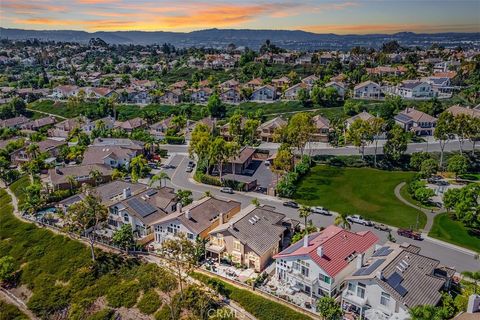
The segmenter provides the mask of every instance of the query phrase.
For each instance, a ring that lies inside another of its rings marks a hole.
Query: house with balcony
[[[285,219],[285,215],[280,213],[275,212],[275,208],[268,206],[257,207],[250,205],[239,213],[228,222],[220,225],[209,232],[210,238],[206,248],[209,255],[216,258],[231,260],[232,263],[243,265],[253,269],[257,272],[263,271],[268,264],[272,261],[272,257],[281,250],[288,244],[289,238],[298,222]]]
[[[358,265],[362,264],[363,259],[368,258],[373,254],[375,244],[379,239],[372,231],[365,231],[356,233],[331,225],[321,231],[306,236],[301,240],[295,243],[274,256],[276,271],[276,277],[280,283],[292,287],[313,297],[329,296],[333,297],[341,293],[341,285],[346,277],[352,273]]]
[[[276,118],[270,120],[260,125],[257,129],[257,133],[263,142],[273,142],[275,131],[280,128],[287,125],[287,121],[280,117],[276,117]]]
[[[88,184],[92,186],[107,182],[111,180],[112,171],[110,167],[102,164],[94,164],[90,165],[81,165],[75,166],[57,167],[53,169],[49,169],[48,172],[47,184],[55,190],[60,190],[58,189],[66,190],[75,187],[71,184],[73,183],[77,186],[81,186],[83,184]],[[95,179],[91,172],[98,172],[99,176]]]
[[[154,222],[154,239],[155,243],[161,245],[165,240],[174,238],[180,234],[185,234],[187,239],[195,242],[197,238],[206,239],[209,237],[209,232],[218,226],[227,222],[240,211],[241,203],[233,200],[223,200],[211,197],[205,197],[182,208],[181,206],[177,208],[176,212],[168,215]]]
[[[311,136],[310,140],[314,142],[328,142],[329,140],[329,134],[331,129],[330,126],[330,121],[326,118],[320,115],[317,115],[312,118],[314,129],[315,127],[314,132],[309,136]]]
[[[430,83],[421,81],[410,80],[406,80],[396,87],[395,91],[397,95],[405,99],[427,99],[435,96],[435,92],[433,91]]]
[[[414,108],[407,108],[401,112],[394,117],[395,123],[402,127],[405,131],[409,131],[413,132],[418,136],[432,136],[438,119]]]
[[[49,158],[56,158],[59,154],[62,147],[68,144],[64,141],[60,141],[51,139],[47,139],[42,141],[36,142],[35,143],[38,147],[38,153],[41,154],[46,153]],[[10,154],[11,160],[14,164],[19,164],[27,162],[32,160],[32,156],[27,152],[28,147],[18,149]]]
[[[342,308],[356,314],[362,318],[371,319],[411,319],[408,312],[410,308],[421,305],[428,305],[437,306],[441,301],[442,293],[450,288],[455,270],[441,265],[438,260],[424,256],[419,253],[420,248],[409,244],[398,244],[387,242],[384,246],[376,245],[374,253],[355,269],[353,273],[345,278],[346,285],[342,293]]]
[[[308,84],[301,82],[299,83],[294,85],[286,89],[284,93],[284,98],[287,100],[296,100],[298,99],[298,95],[301,90],[305,90],[308,92],[310,92],[311,88]]]
[[[250,99],[252,101],[263,101],[270,102],[275,100],[276,98],[276,90],[273,86],[269,85],[265,85],[258,88],[253,91],[251,96]]]
[[[325,84],[326,89],[327,88],[331,87],[334,88],[337,93],[338,97],[343,100],[345,96],[346,92],[346,88],[345,84],[341,82],[332,81]]]

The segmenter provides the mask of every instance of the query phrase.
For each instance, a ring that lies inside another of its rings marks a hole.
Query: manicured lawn
[[[418,225],[420,229],[424,227],[426,222],[426,217],[424,213],[406,205],[395,197],[394,188],[403,181],[408,182],[413,176],[414,172],[386,171],[368,168],[343,168],[320,165],[313,168],[310,173],[301,180],[294,198],[301,204],[312,206],[317,205],[326,207],[334,211],[352,214],[359,214],[375,221],[398,227],[415,227],[417,216],[419,220]]]
[[[480,252],[480,237],[472,234],[461,222],[453,220],[454,219],[450,218],[448,213],[443,213],[436,216],[431,231],[430,229],[429,236],[431,237],[454,244],[479,252]]]

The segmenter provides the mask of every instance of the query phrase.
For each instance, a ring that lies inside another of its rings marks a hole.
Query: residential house
[[[224,90],[229,89],[237,89],[240,85],[241,84],[237,81],[233,79],[231,79],[224,82],[219,85],[220,89]]]
[[[244,84],[244,87],[249,88],[253,90],[255,90],[263,86],[263,80],[260,78],[256,78]]]
[[[263,142],[273,142],[274,135],[276,130],[282,127],[287,125],[287,121],[280,117],[276,117],[276,118],[270,120],[262,124],[257,128],[257,132],[259,136]]]
[[[198,238],[207,239],[210,231],[220,225],[228,222],[235,215],[240,211],[241,203],[231,200],[223,200],[210,197],[204,197],[204,198],[194,202],[183,208],[177,208],[177,211],[159,220],[154,223],[155,237],[155,243],[160,244],[166,240],[174,238],[181,233],[186,235],[189,240],[194,241]]]
[[[368,80],[359,84],[354,87],[354,91],[353,94],[354,98],[371,99],[376,99],[380,98],[381,94],[381,92],[380,85],[372,81]]]
[[[227,141],[231,141],[233,138],[230,133],[230,124],[228,121],[227,123],[219,127],[219,134]],[[245,121],[246,123],[247,118],[243,117],[241,118],[240,127],[242,129],[244,129]]]
[[[310,135],[310,140],[314,142],[328,142],[329,140],[330,126],[330,121],[326,118],[320,115],[317,115],[312,118],[312,120],[315,130],[314,128],[314,132]]]
[[[166,132],[171,126],[171,122],[173,118],[173,115],[169,117],[164,119],[154,124],[150,125],[149,130],[150,134],[156,138],[157,139],[164,139],[166,134]]]
[[[21,126],[29,122],[30,120],[24,116],[22,115],[16,117],[3,120],[0,120],[0,128],[8,128],[12,129],[17,128],[21,128]]]
[[[211,95],[212,95],[213,91],[211,88],[206,87],[202,87],[200,88],[191,90],[190,98],[192,102],[197,103],[206,103]]]
[[[77,95],[80,89],[78,86],[70,85],[62,85],[54,88],[53,87],[52,97],[58,99],[66,99],[70,97],[75,96]]]
[[[414,132],[417,136],[432,136],[434,131],[437,120],[436,118],[414,108],[407,108],[401,112],[394,117],[395,122],[399,125],[406,131],[410,131]]]
[[[475,118],[480,118],[480,108],[475,108],[465,107],[458,105],[454,105],[450,107],[446,110],[446,111],[451,113],[453,116],[457,116],[462,114],[464,115],[468,115]]]
[[[308,92],[309,92],[311,87],[306,83],[301,82],[299,83],[294,85],[285,90],[284,95],[285,99],[290,100],[297,100],[298,98],[298,94],[300,91],[301,90],[305,90]]]
[[[314,86],[315,84],[319,79],[318,77],[314,75],[310,75],[303,79],[301,81],[309,86],[310,88]]]
[[[52,116],[48,116],[46,117],[30,121],[21,125],[20,128],[24,130],[33,130],[35,131],[46,126],[48,126],[52,125],[56,123],[56,118]]]
[[[436,95],[434,92],[431,85],[427,82],[406,80],[396,87],[396,94],[405,99],[419,99],[430,98]]]
[[[61,141],[50,139],[45,140],[34,143],[38,145],[38,152],[47,154],[48,158],[55,158],[59,155],[61,147],[67,145],[66,141]],[[14,151],[11,155],[11,159],[14,164],[20,164],[32,160],[32,156],[27,152],[28,146]]]
[[[101,183],[107,182],[111,180],[112,171],[110,167],[102,164],[93,164],[89,165],[84,165],[61,167],[57,167],[53,169],[48,169],[48,184],[55,190],[72,188],[71,182],[69,177],[72,177],[78,185],[84,184],[85,183],[94,186]],[[96,182],[91,174],[94,170],[100,172],[100,176]]]
[[[346,92],[346,88],[345,84],[341,82],[332,81],[325,84],[326,89],[327,88],[331,87],[335,89],[340,99],[344,99]]]
[[[360,119],[364,121],[369,121],[375,117],[369,113],[365,111],[362,111],[362,112],[349,118],[345,120],[345,126],[347,131],[354,122],[356,121],[354,120]]]
[[[272,259],[273,256],[285,247],[287,238],[285,236],[291,235],[296,224],[293,224],[285,219],[285,215],[280,213],[276,212],[274,207],[267,206],[257,207],[250,205],[235,216],[228,223],[224,223],[209,232],[210,236],[210,240],[206,247],[207,253],[211,256],[219,259],[229,259],[233,263],[240,264],[253,269],[257,272],[262,272]]]
[[[187,81],[183,80],[179,81],[171,85],[170,86],[171,89],[176,89],[181,91],[185,89],[186,88],[188,84]]]
[[[172,215],[177,209],[178,198],[173,188],[163,187],[159,189],[149,188],[145,190],[141,189],[139,193],[132,193],[132,190],[128,188],[122,190],[121,198],[115,203],[109,205],[109,213],[108,224],[110,228],[114,230],[118,229],[125,224],[130,224],[135,233],[136,237],[143,239],[143,242],[154,241],[154,227],[157,222]]]
[[[174,105],[180,103],[182,98],[182,94],[181,90],[177,89],[172,89],[174,90],[166,90],[163,95],[159,97],[159,102],[165,104],[169,104]]]
[[[419,254],[420,248],[409,244],[402,245],[391,243],[381,246],[377,245],[372,256],[358,264],[354,272],[345,278],[346,286],[342,294],[342,307],[346,310],[352,311],[363,318],[391,319],[410,319],[408,310],[416,306],[425,305],[437,306],[442,298],[442,293],[450,288],[455,270],[448,267],[441,266],[439,261]]]
[[[143,153],[143,143],[139,143],[128,139],[111,139],[97,138],[92,145],[88,147],[84,154],[82,164],[105,164],[112,168],[116,168],[124,166],[128,167],[131,160],[135,157]]]
[[[271,80],[272,84],[276,89],[280,91],[284,88],[289,86],[291,82],[289,78],[285,76]]]
[[[115,130],[116,129],[121,129],[125,131],[130,133],[134,131],[134,130],[143,129],[147,127],[147,122],[143,119],[139,117],[135,117],[137,118],[130,119],[122,122],[123,121],[116,121],[114,125]]]
[[[95,127],[95,123],[83,116],[79,116],[79,117],[67,119],[55,124],[52,128],[48,130],[48,134],[50,137],[67,138],[71,131],[78,129],[88,134],[90,134]]]
[[[312,63],[312,60],[313,56],[310,52],[299,57],[295,60],[295,64],[303,65],[307,65]]]
[[[222,91],[219,96],[221,101],[224,101],[222,102],[226,103],[236,104],[242,101],[240,90],[239,92],[238,88],[227,88]]]
[[[247,168],[251,163],[256,150],[255,148],[243,146],[238,153],[238,155],[227,160],[223,165],[222,171],[226,173],[243,174]]]
[[[374,244],[378,241],[378,237],[371,231],[365,231],[356,233],[331,225],[321,231],[306,236],[301,240],[295,243],[274,256],[276,269],[276,276],[279,281],[315,297],[329,296],[333,297],[340,293],[341,285],[345,278],[351,274],[360,261],[367,259],[373,254]]]
[[[276,98],[276,90],[273,86],[267,85],[265,85],[254,90],[252,93],[250,100],[255,101],[265,101],[270,102],[275,100]]]
[[[388,66],[377,66],[379,67],[371,68],[366,68],[366,72],[370,75],[387,76],[392,76],[390,75],[399,76],[405,74],[407,70],[405,67],[401,66],[394,67]]]

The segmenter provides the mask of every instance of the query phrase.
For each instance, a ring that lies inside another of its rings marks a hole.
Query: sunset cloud
[[[45,29],[69,29],[93,31],[104,30],[160,30],[187,31],[217,27],[261,29],[298,29],[320,33],[391,33],[402,31],[434,32],[441,31],[480,31],[478,16],[480,9],[480,1],[458,0],[442,0],[441,4],[430,1],[405,0],[401,1],[317,0],[244,0],[240,2],[236,0],[57,0],[0,0],[0,23],[2,27]],[[414,4],[415,10],[411,9]]]

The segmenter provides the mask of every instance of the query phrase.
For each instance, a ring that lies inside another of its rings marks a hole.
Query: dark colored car
[[[297,203],[293,201],[286,201],[288,202],[284,202],[283,205],[284,206],[294,208],[299,208],[299,207],[298,203]]]
[[[422,240],[421,233],[408,229],[398,229],[397,231],[398,235],[402,236],[416,240]]]

